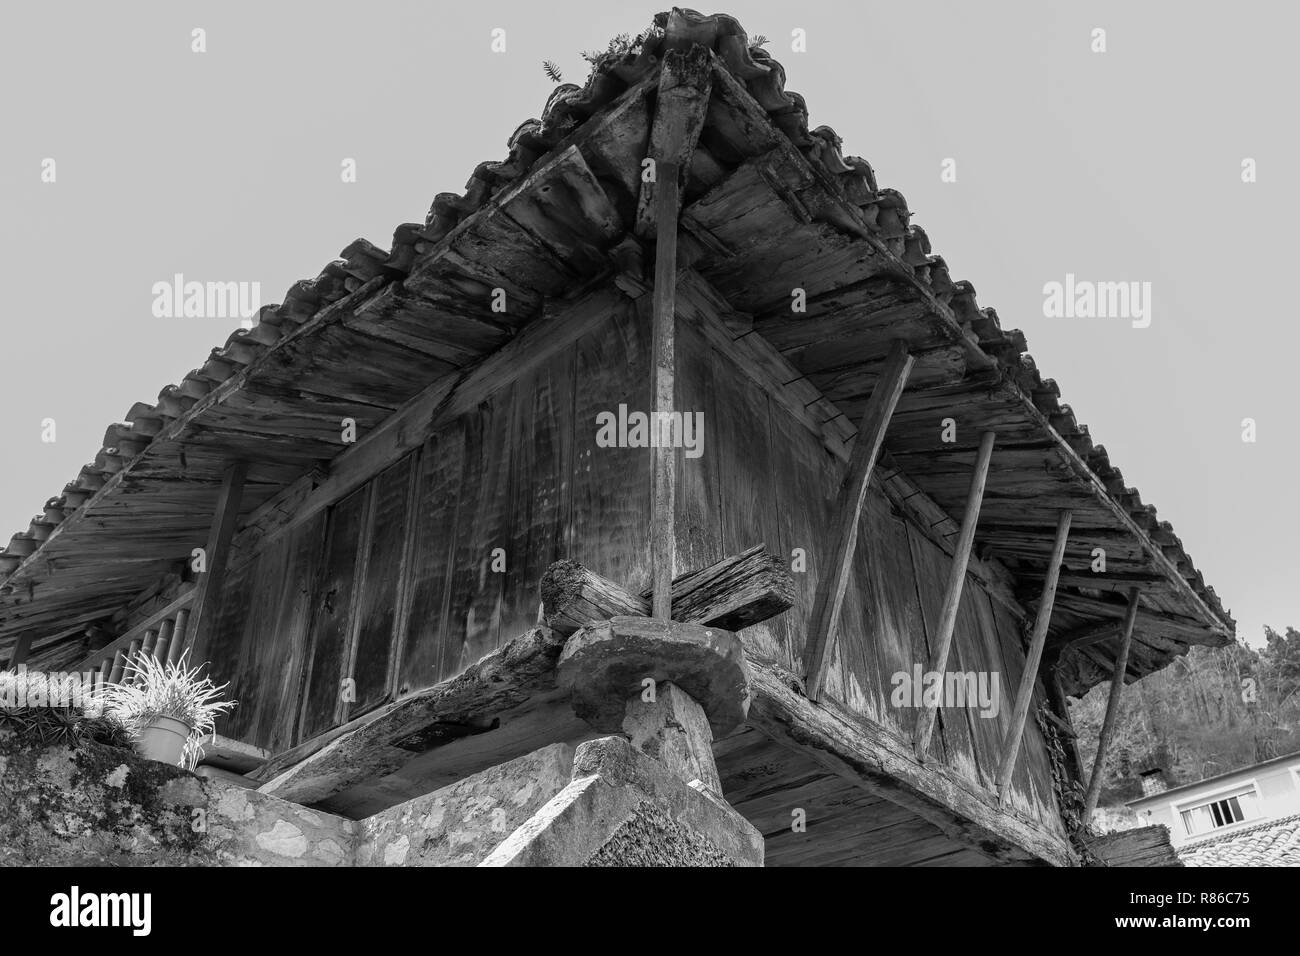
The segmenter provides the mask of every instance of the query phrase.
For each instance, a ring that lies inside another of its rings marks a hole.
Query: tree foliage
[[[1265,628],[1266,645],[1256,651],[1240,643],[1219,648],[1195,647],[1166,668],[1124,688],[1105,767],[1101,804],[1118,804],[1142,796],[1138,773],[1160,766],[1168,772],[1171,787],[1189,783],[1300,750],[1300,630],[1288,626],[1284,634]],[[1091,772],[1110,685],[1103,682],[1070,707],[1085,772]]]

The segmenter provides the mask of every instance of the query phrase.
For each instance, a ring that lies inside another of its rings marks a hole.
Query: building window
[[[1252,787],[1240,792],[1205,803],[1181,810],[1181,815],[1187,835],[1199,835],[1224,827],[1252,819],[1258,816],[1257,791]]]

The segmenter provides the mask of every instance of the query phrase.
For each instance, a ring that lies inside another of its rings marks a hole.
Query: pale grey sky
[[[1006,326],[1024,329],[1037,363],[1146,501],[1156,504],[1239,622],[1239,636],[1258,645],[1264,624],[1300,626],[1300,519],[1293,500],[1300,461],[1295,364],[1300,335],[1290,296],[1297,202],[1296,59],[1292,49],[1300,8],[1277,3],[857,2],[764,2],[724,6],[767,45],[809,104],[812,125],[829,125],[875,168],[880,183],[899,189],[956,278],[968,278]],[[106,426],[202,361],[235,327],[229,320],[153,318],[151,285],[181,271],[188,279],[258,281],[269,304],[361,235],[386,248],[398,223],[422,220],[435,193],[460,190],[478,161],[501,158],[516,124],[539,113],[552,87],[540,64],[550,58],[573,83],[587,76],[579,52],[646,25],[659,5],[630,3],[251,2],[7,4],[0,42],[3,147],[0,151],[0,262],[7,294],[1,329],[0,533],[15,532],[97,452]],[[1142,330],[1121,319],[1044,319],[1042,286],[1069,273],[1088,280],[1152,282],[1152,325]],[[1258,161],[1258,183],[1241,183],[1242,158]],[[192,28],[207,30],[207,53],[191,53]],[[343,158],[357,160],[358,182],[340,182]],[[807,53],[790,51],[792,29],[807,30]],[[506,29],[506,53],[490,52],[492,28]],[[1240,440],[1244,417],[1257,419],[1257,443]],[[56,419],[57,442],[41,442],[41,419]],[[41,183],[41,161],[56,159],[57,182]],[[956,159],[957,182],[940,182],[943,159]],[[1106,29],[1107,52],[1091,52],[1091,31]]]

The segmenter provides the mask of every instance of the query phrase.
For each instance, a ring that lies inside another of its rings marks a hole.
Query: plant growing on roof
[[[106,685],[100,693],[104,711],[117,719],[127,730],[145,757],[193,769],[198,761],[200,741],[214,732],[216,718],[228,712],[237,702],[219,699],[228,684],[216,685],[201,673],[201,668],[187,668],[184,654],[178,661],[162,662],[142,651],[127,658],[122,683]]]

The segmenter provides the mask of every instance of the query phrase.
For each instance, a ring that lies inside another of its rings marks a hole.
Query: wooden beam
[[[314,804],[364,781],[376,780],[396,770],[415,757],[468,733],[487,732],[505,711],[555,691],[555,668],[566,639],[543,626],[529,631],[495,650],[455,677],[384,706],[327,735],[324,747],[316,739],[275,757],[251,776],[266,783],[259,790],[301,804]]]
[[[1062,511],[1058,520],[1054,545],[1043,587],[1037,615],[1018,690],[1008,735],[1004,742],[1001,762],[996,780],[1000,800],[1005,805],[1008,795],[1026,719],[1033,695],[1039,667],[1051,617],[1060,570],[1068,537],[1072,514],[1068,511]]]
[[[819,698],[831,657],[831,649],[852,567],[861,514],[870,480],[893,412],[903,391],[915,359],[908,353],[906,342],[896,341],[866,407],[852,450],[846,474],[841,484],[832,526],[837,529],[837,538],[827,567],[821,569],[803,661],[808,698],[815,701]]]
[[[1001,810],[995,798],[956,773],[934,762],[923,765],[917,761],[910,742],[868,720],[846,718],[835,707],[817,706],[798,693],[793,675],[770,663],[746,657],[753,693],[747,723],[787,748],[877,796],[908,809],[937,826],[949,838],[1009,864],[1044,862],[1058,866],[1077,865],[1077,859],[1065,836],[1022,815]]]
[[[982,435],[970,484],[959,536],[951,562],[933,655],[929,670],[942,674],[946,667],[967,572],[967,567],[973,543],[996,434],[991,430]],[[938,709],[927,705],[921,712],[915,735],[915,746],[918,760],[925,761]]]
[[[1045,654],[1050,659],[1055,659],[1068,650],[1087,646],[1108,640],[1121,632],[1123,625],[1119,622],[1108,621],[1101,624],[1091,624],[1060,635],[1049,641]]]
[[[198,581],[189,622],[192,635],[190,665],[199,666],[205,663],[207,650],[215,624],[227,565],[227,556],[237,523],[247,465],[242,461],[231,464],[226,470],[205,552],[205,569]]]
[[[656,190],[657,228],[653,312],[652,346],[654,369],[654,394],[653,501],[651,523],[651,555],[654,617],[670,620],[672,580],[674,575],[675,543],[675,475],[673,442],[680,438],[673,433],[671,421],[674,401],[675,346],[674,342],[677,236],[678,173],[675,163],[662,162],[656,174],[663,177]]]
[[[654,166],[653,176],[642,184],[638,208],[637,235],[655,235],[652,344],[654,375],[653,503],[650,534],[654,617],[669,620],[675,555],[675,445],[680,439],[673,429],[678,222],[681,202],[681,177],[687,171],[705,116],[712,82],[707,50],[695,47],[685,53],[673,52],[664,57],[648,150]]]
[[[1139,602],[1139,588],[1130,588],[1128,609],[1123,627],[1123,636],[1115,664],[1102,726],[1099,735],[1095,760],[1085,799],[1084,824],[1089,821],[1096,807],[1104,775],[1104,764],[1118,714],[1118,708],[1123,686]]]
[[[684,52],[672,51],[665,56],[659,78],[654,118],[651,126],[648,153],[655,166],[654,180],[642,182],[634,231],[642,240],[660,234],[658,223],[672,221],[675,233],[680,207],[681,178],[689,171],[697,140],[705,122],[712,84],[712,73],[708,52],[701,46]],[[671,182],[676,187],[671,203],[662,202],[662,189]]]
[[[677,577],[672,584],[671,620],[717,627],[733,631],[764,621],[790,608],[794,602],[794,582],[785,563],[759,545],[739,555],[729,556],[709,566]],[[637,595],[572,561],[562,561],[552,564],[543,575],[540,587],[545,624],[566,637],[582,627],[618,616],[651,616],[650,592]]]

